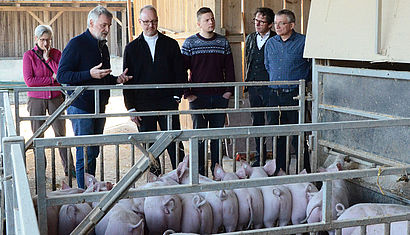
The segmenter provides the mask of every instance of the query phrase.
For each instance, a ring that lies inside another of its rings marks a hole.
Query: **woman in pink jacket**
[[[51,41],[53,36],[53,32],[50,26],[46,25],[38,25],[34,31],[36,44],[34,48],[24,53],[23,60],[23,73],[25,82],[28,87],[36,87],[61,86],[56,80],[56,75],[58,68],[59,61],[61,56],[61,52],[55,48],[51,48]],[[31,116],[45,116],[47,110],[50,115],[64,102],[64,97],[60,91],[55,91],[46,90],[42,91],[28,91],[28,110]],[[65,119],[58,119],[53,122],[52,126],[56,137],[65,136],[66,132]],[[68,174],[67,163],[67,149],[60,147],[59,152],[66,176]],[[44,120],[32,120],[31,125],[33,133],[44,123]],[[72,155],[70,154],[69,158],[71,165],[71,171],[73,176],[75,177],[75,173]],[[40,135],[41,139],[44,135]]]

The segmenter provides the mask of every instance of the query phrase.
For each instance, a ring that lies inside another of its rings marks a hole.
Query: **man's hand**
[[[192,102],[196,100],[197,98],[198,97],[194,95],[190,95],[187,97],[185,98],[190,102]]]
[[[133,121],[139,128],[141,124],[140,125],[140,121],[142,121],[142,118],[139,116],[131,116],[130,119],[131,117],[131,121]]]
[[[133,76],[128,76],[126,75],[128,71],[128,68],[126,68],[121,75],[118,76],[117,81],[118,84],[124,83],[133,78],[131,77]]]
[[[232,94],[232,92],[226,92],[221,96],[226,99],[230,99],[230,98]]]
[[[111,73],[111,69],[100,69],[102,65],[102,63],[100,63],[100,64],[90,69],[90,74],[92,78],[97,79],[101,79],[110,74]]]

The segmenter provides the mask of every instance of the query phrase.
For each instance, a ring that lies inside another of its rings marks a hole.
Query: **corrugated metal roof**
[[[309,18],[304,56],[311,58],[363,61],[384,62],[399,62],[410,63],[410,31],[406,30],[410,21],[410,1],[398,0],[382,0],[381,11],[380,44],[379,53],[376,53],[377,11],[377,0],[316,0],[311,2],[311,7]]]

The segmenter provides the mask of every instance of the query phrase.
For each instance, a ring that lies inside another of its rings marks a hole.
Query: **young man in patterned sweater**
[[[214,14],[210,8],[204,7],[197,10],[197,24],[200,28],[200,32],[187,38],[182,47],[182,52],[184,59],[186,69],[190,71],[190,75],[189,82],[196,83],[223,82],[235,82],[233,59],[230,46],[228,40],[224,37],[214,32],[215,26]],[[189,102],[190,109],[204,109],[227,108],[229,99],[233,92],[233,87],[220,87],[218,88],[192,88],[185,91],[184,96]],[[225,120],[225,114],[192,114],[193,126],[195,129],[206,128],[219,128],[224,126]],[[211,140],[211,170],[213,174],[214,167],[219,158],[219,145],[218,140]],[[200,140],[199,147],[199,174],[205,174],[204,161],[204,143]]]

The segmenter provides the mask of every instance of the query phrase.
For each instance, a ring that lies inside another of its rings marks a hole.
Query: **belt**
[[[294,91],[296,89],[292,88],[273,88],[273,91],[277,93],[290,93]]]

